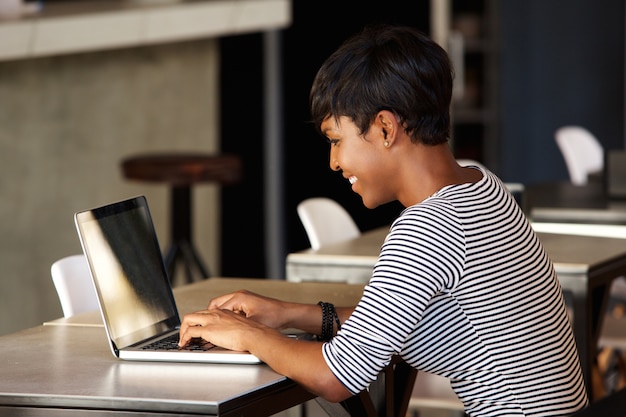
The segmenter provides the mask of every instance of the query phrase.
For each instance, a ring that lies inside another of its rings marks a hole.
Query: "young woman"
[[[240,291],[211,300],[207,310],[184,316],[179,344],[184,347],[192,337],[201,337],[216,345],[252,352],[275,370],[300,383],[310,391],[330,401],[340,401],[365,389],[396,354],[415,368],[446,376],[470,416],[567,416],[584,407],[588,402],[574,338],[554,268],[524,215],[499,178],[483,168],[458,166],[448,144],[450,124],[449,111],[453,74],[446,52],[418,30],[405,27],[384,26],[367,28],[349,40],[327,59],[315,77],[310,96],[312,122],[330,144],[330,168],[341,174],[369,209],[398,199],[405,209],[391,226],[361,301],[353,308],[336,308],[330,304],[314,305],[295,304]],[[293,327],[321,336],[321,341],[302,341],[284,337],[278,330]]]

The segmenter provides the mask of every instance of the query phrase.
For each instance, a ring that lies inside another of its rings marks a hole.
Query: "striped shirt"
[[[588,402],[577,350],[560,287],[552,264],[522,211],[497,177],[483,170],[483,179],[478,182],[447,186],[419,204],[406,208],[392,224],[362,298],[335,338],[323,345],[323,354],[330,369],[352,394],[356,394],[367,387],[396,354],[415,368],[447,377],[469,416],[566,416],[584,407]]]

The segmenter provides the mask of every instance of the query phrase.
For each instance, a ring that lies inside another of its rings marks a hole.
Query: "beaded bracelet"
[[[322,307],[322,322],[321,333],[318,340],[327,341],[332,339],[334,333],[333,329],[335,322],[337,325],[337,332],[340,328],[340,320],[336,311],[335,306],[331,303],[323,302],[321,301],[317,303]]]

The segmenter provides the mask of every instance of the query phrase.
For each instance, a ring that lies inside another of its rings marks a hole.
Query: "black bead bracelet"
[[[334,325],[336,322],[338,332],[340,328],[340,320],[336,311],[335,306],[331,303],[321,301],[317,303],[322,307],[322,321],[321,334],[318,340],[327,341],[331,340],[334,334]]]

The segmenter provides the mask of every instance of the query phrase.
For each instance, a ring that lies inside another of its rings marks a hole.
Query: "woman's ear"
[[[391,112],[387,110],[381,110],[377,115],[375,119],[374,125],[380,137],[384,142],[384,147],[390,147],[395,140],[398,132],[398,124],[396,116]]]

